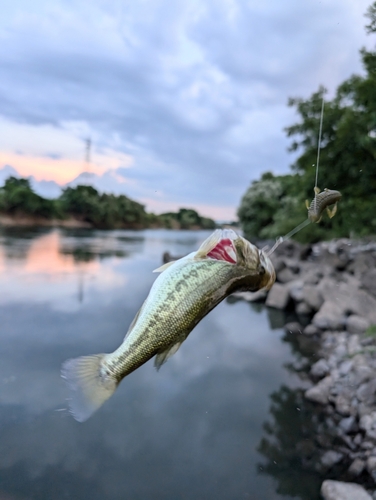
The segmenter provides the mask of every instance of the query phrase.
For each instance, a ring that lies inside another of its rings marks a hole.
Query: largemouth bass
[[[152,286],[148,296],[130,326],[123,342],[113,353],[92,355],[67,360],[62,366],[62,376],[71,388],[70,410],[75,419],[82,422],[89,418],[113,393],[124,377],[155,356],[155,365],[158,370],[165,361],[176,352],[193,329],[212,309],[233,292],[243,290],[254,291],[262,289],[270,289],[275,280],[274,268],[269,258],[259,249],[231,230],[217,230],[202,244],[198,250],[176,261],[163,265],[155,271],[161,273]]]

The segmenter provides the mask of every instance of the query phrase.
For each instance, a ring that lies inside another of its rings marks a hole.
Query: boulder
[[[365,431],[367,437],[371,438],[376,439],[376,412],[372,412],[370,413],[366,413],[360,418],[359,425],[360,428]]]
[[[295,310],[298,315],[309,315],[312,313],[312,309],[311,308],[308,304],[304,302],[301,302],[296,305]]]
[[[266,301],[266,306],[271,307],[278,309],[285,309],[290,301],[290,296],[288,287],[285,286],[279,283],[275,283],[269,292]]]
[[[273,253],[270,257],[271,260],[276,274],[278,275],[282,270],[286,267],[284,259],[280,257],[277,257],[275,253]]]
[[[376,457],[374,456],[370,456],[367,460],[367,470],[374,480],[376,480]]]
[[[363,487],[355,483],[347,483],[338,481],[330,480],[325,480],[322,485],[321,490],[321,494],[325,500],[372,500],[372,498]]]
[[[366,465],[365,461],[359,458],[356,458],[352,463],[349,468],[348,471],[350,475],[356,477],[360,475],[363,471],[365,469]]]
[[[290,293],[290,297],[296,302],[301,302],[303,299],[303,285],[304,285],[303,281],[299,279],[298,280],[294,279],[296,280],[291,281],[287,284]]]
[[[360,334],[365,332],[370,325],[370,323],[366,318],[359,316],[355,314],[351,314],[353,315],[348,316],[346,322],[346,328],[349,333],[353,333]]]
[[[354,416],[348,416],[350,417],[343,418],[339,423],[339,428],[346,434],[347,434],[354,431],[356,428],[356,422]]]
[[[303,333],[308,336],[315,335],[319,333],[320,333],[320,331],[316,326],[312,324],[309,324],[304,328]]]
[[[303,330],[303,328],[300,323],[296,322],[289,322],[284,326],[284,330],[288,333],[293,334],[302,334]]]
[[[370,270],[374,269],[376,264],[375,259],[370,253],[366,252],[362,252],[354,255],[353,260],[347,267],[347,271],[352,272],[355,276],[360,277],[365,274],[370,272]]]
[[[303,301],[314,311],[318,311],[322,305],[324,301],[324,300],[319,289],[315,286],[306,284],[303,288],[303,292],[302,293],[303,297]]]
[[[279,272],[278,271],[276,278],[278,282],[285,283],[295,280],[296,276],[295,275],[289,268],[286,267]]]
[[[328,374],[330,372],[330,368],[326,360],[325,359],[321,359],[312,365],[310,372],[313,377],[321,378]]]
[[[341,389],[343,390],[334,398],[334,402],[337,413],[344,416],[348,416],[355,412],[357,410],[353,407],[352,402],[352,396],[353,396],[349,390],[345,390]]]
[[[310,400],[322,404],[327,404],[330,392],[330,389],[332,385],[333,381],[332,377],[329,375],[322,380],[317,384],[305,392],[305,397]]]
[[[336,464],[340,462],[344,457],[343,453],[337,452],[333,450],[328,450],[322,455],[321,460],[321,464],[327,469],[332,467]]]
[[[332,301],[326,300],[323,304],[318,312],[314,316],[312,322],[317,328],[324,330],[335,330],[342,329],[346,322],[345,312],[342,306],[336,302]]]
[[[370,406],[375,403],[376,387],[376,379],[372,379],[371,381],[364,383],[357,389],[356,393],[357,399],[365,404]]]
[[[361,281],[361,286],[369,293],[374,297],[376,298],[376,269],[370,269],[365,273],[363,274],[360,281]]]
[[[267,296],[267,292],[264,290],[257,290],[259,291],[251,292],[247,291],[243,292],[237,292],[231,295],[234,297],[244,300],[248,302],[264,302]]]

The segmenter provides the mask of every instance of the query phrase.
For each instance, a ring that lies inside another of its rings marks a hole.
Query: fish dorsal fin
[[[231,230],[217,230],[208,238],[202,244],[196,254],[195,259],[198,260],[208,258],[216,260],[222,260],[234,264],[237,262],[237,256],[234,244],[234,240],[238,238],[237,234]]]
[[[166,263],[154,270],[153,269],[153,273],[161,273],[167,269],[169,267],[176,261],[174,260],[175,261],[171,261],[167,263]]]
[[[180,347],[182,343],[183,342],[177,342],[164,351],[157,354],[155,358],[155,366],[158,371],[162,365],[174,354],[177,352]]]

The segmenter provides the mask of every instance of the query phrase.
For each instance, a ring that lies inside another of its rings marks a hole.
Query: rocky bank
[[[362,484],[369,492],[368,498],[376,499],[376,293],[376,243],[341,239],[312,245],[300,245],[294,242],[284,242],[271,256],[277,275],[276,283],[267,295],[262,293],[245,293],[237,295],[246,300],[255,301],[265,300],[266,306],[281,309],[294,309],[300,321],[285,324],[285,329],[288,334],[315,339],[318,347],[314,360],[307,368],[305,375],[311,386],[305,391],[305,397],[320,407],[325,417],[325,430],[317,428],[317,445],[320,457],[315,465],[316,469],[335,478],[335,471],[340,466],[346,481]],[[341,483],[337,488],[335,480],[321,490],[324,498],[359,498],[352,493],[359,490],[349,483]],[[350,491],[348,497],[343,493],[348,485]]]

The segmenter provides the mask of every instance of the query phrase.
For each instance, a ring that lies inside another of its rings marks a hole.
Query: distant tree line
[[[189,229],[195,228],[200,229],[211,229],[216,227],[215,221],[201,216],[193,209],[180,209],[178,213],[169,213],[158,215],[145,212],[145,206],[123,195],[101,194],[92,186],[80,185],[75,188],[67,187],[58,199],[46,199],[36,194],[31,187],[28,179],[9,177],[0,191],[0,213],[15,217],[20,216],[28,216],[36,218],[55,219],[63,220],[71,218],[91,224],[95,228],[111,229],[118,228],[132,228],[159,227]]]
[[[322,189],[326,188],[340,190],[343,196],[338,207],[337,215],[331,220],[324,216],[320,224],[312,224],[296,235],[297,239],[303,241],[314,241],[336,237],[359,237],[376,233],[376,52],[362,48],[361,55],[365,74],[361,76],[353,75],[339,86],[333,99],[325,101],[320,158],[318,186]],[[287,233],[296,225],[303,221],[307,214],[304,203],[306,198],[311,201],[314,196],[315,175],[319,126],[322,100],[325,90],[321,87],[307,100],[295,98],[289,100],[289,105],[295,107],[300,117],[300,122],[285,129],[289,138],[294,138],[290,148],[291,151],[301,151],[300,155],[292,166],[292,175],[276,176],[270,173],[263,174],[260,180],[254,181],[243,196],[238,211],[239,220],[248,238],[273,238]],[[367,15],[371,22],[366,28],[368,33],[376,33],[376,1],[368,10]]]

